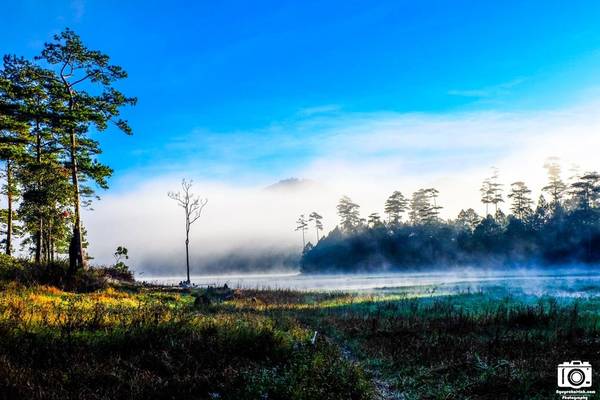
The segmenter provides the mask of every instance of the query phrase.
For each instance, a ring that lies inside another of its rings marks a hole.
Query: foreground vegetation
[[[352,306],[329,315],[318,315],[312,319],[321,329],[350,343],[363,359],[391,381],[395,390],[412,399],[553,399],[556,388],[556,365],[562,360],[597,360],[600,353],[599,332],[597,322],[597,304],[588,303],[582,304],[560,305],[553,299],[543,299],[535,304],[526,304],[512,298],[492,299],[485,294],[470,294],[436,299],[411,299],[389,302],[385,301]]]
[[[557,363],[575,359],[594,361],[600,359],[600,298],[591,296],[575,300],[531,296],[501,288],[452,294],[433,288],[411,288],[365,293],[320,293],[280,290],[180,289],[117,284],[107,281],[99,288],[81,294],[48,285],[3,281],[0,293],[0,392],[4,398],[60,399],[169,398],[220,399],[368,399],[372,398],[423,399],[545,399],[554,397]],[[583,290],[599,291],[593,285]],[[600,379],[596,371],[593,380]]]
[[[344,347],[345,353],[357,361],[370,375],[379,393],[390,398],[417,399],[546,399],[555,397],[557,364],[567,360],[598,360],[600,355],[600,299],[594,296],[579,300],[529,296],[521,293],[509,293],[503,286],[483,292],[435,295],[435,288],[411,288],[390,291],[384,294],[338,294],[333,298],[320,299],[313,294],[287,294],[283,296],[298,296],[293,304],[283,304],[273,293],[265,292],[254,293],[265,313],[273,318],[292,315],[304,324],[320,331]],[[599,378],[596,371],[593,380]]]
[[[4,282],[0,295],[0,397],[36,399],[143,399],[151,398],[204,399],[370,399],[370,384],[360,367],[340,357],[339,347],[328,341],[310,342],[311,332],[293,318],[274,319],[260,312],[246,311],[232,312],[220,306],[200,306],[189,293],[176,293],[155,289],[119,290],[111,287],[88,293],[71,293],[49,286],[27,286]]]

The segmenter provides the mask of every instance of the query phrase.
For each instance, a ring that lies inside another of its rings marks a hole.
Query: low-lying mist
[[[374,296],[396,294],[403,295],[434,296],[485,292],[488,296],[496,294],[500,297],[509,296],[549,296],[565,298],[574,298],[600,295],[600,270],[586,266],[563,266],[554,268],[542,267],[516,268],[504,269],[467,267],[423,272],[387,272],[323,274],[316,275],[293,273],[221,275],[217,274],[192,277],[192,282],[199,285],[227,285],[234,288],[263,289],[285,289],[316,291],[350,291],[371,292]],[[180,279],[176,277],[141,277],[155,283],[176,284]]]
[[[318,115],[258,132],[222,134],[203,131],[190,135],[166,158],[168,165],[156,163],[152,174],[135,173],[117,176],[112,189],[101,194],[102,199],[94,204],[94,211],[85,213],[83,221],[88,233],[91,255],[99,265],[110,263],[116,246],[126,246],[130,252],[129,264],[140,274],[165,275],[183,272],[185,267],[184,226],[183,210],[167,197],[167,192],[178,190],[182,178],[194,179],[193,192],[209,200],[201,218],[192,226],[190,240],[192,274],[228,272],[295,270],[302,245],[301,233],[294,230],[297,216],[315,211],[322,214],[325,234],[338,224],[336,205],[341,195],[347,195],[360,206],[361,218],[377,211],[383,217],[383,203],[393,191],[400,190],[408,197],[419,188],[434,187],[440,191],[441,218],[455,218],[461,209],[473,208],[482,216],[485,210],[479,200],[480,183],[489,176],[491,165],[499,168],[501,181],[507,191],[512,181],[523,180],[533,191],[532,198],[536,199],[547,180],[544,162],[548,156],[560,156],[564,166],[565,180],[569,178],[570,162],[577,162],[583,170],[595,168],[596,150],[600,137],[594,133],[600,125],[595,102],[559,110],[513,113],[476,112],[441,115],[379,113],[355,115],[343,113],[325,117]],[[275,190],[266,188],[279,180],[295,176],[310,179],[313,183],[301,182]],[[276,159],[278,167],[267,171],[254,169],[265,159]],[[199,148],[206,150],[215,159],[197,161]],[[305,239],[314,243],[317,235],[311,226]],[[294,154],[310,155],[296,161]],[[229,176],[218,171],[232,171]],[[510,204],[503,204],[506,212]]]
[[[325,217],[325,225],[328,230],[336,217],[330,210],[335,210],[337,196],[323,187],[310,185],[300,182],[298,187],[272,188],[260,187],[256,188],[236,187],[206,182],[194,182],[193,192],[209,199],[201,217],[191,228],[190,239],[191,270],[193,274],[225,272],[229,273],[255,271],[286,271],[297,270],[299,254],[302,248],[301,233],[294,231],[298,214],[319,210]],[[167,197],[167,192],[179,190],[180,181],[176,178],[151,182],[127,192],[107,195],[95,205],[94,210],[85,215],[91,242],[90,254],[95,257],[94,262],[99,264],[112,263],[112,254],[117,246],[123,245],[129,249],[130,257],[129,263],[138,274],[143,272],[148,275],[171,275],[182,272],[185,265],[185,249],[184,212],[175,202]],[[306,241],[316,241],[316,233],[312,229],[306,233]]]

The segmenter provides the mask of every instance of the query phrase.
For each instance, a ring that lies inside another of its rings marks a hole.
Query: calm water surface
[[[541,295],[560,295],[565,296],[600,295],[600,269],[576,270],[568,270],[530,270],[486,271],[467,270],[452,272],[409,273],[397,272],[392,273],[330,274],[317,275],[294,273],[270,274],[218,275],[191,276],[192,283],[201,286],[226,284],[231,287],[238,288],[314,290],[362,291],[367,290],[390,290],[401,288],[420,287],[424,290],[465,291],[483,290],[494,287],[515,288],[530,294]],[[183,277],[138,277],[146,282],[177,285]]]

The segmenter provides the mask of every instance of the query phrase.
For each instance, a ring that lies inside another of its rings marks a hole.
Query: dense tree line
[[[487,215],[481,217],[474,209],[461,210],[455,219],[443,220],[439,217],[438,191],[432,188],[416,190],[409,200],[397,190],[386,200],[384,208],[388,220],[383,221],[372,213],[367,220],[360,218],[360,207],[347,197],[341,199],[338,206],[340,225],[315,244],[304,251],[301,268],[306,272],[345,270],[412,269],[425,267],[464,266],[497,266],[539,264],[600,263],[600,173],[588,172],[574,176],[568,185],[561,177],[561,168],[558,159],[550,157],[544,166],[548,174],[548,183],[535,203],[531,197],[532,192],[523,181],[513,182],[506,197],[498,178],[498,171],[494,169],[491,177],[485,180],[481,188],[481,199]],[[507,216],[500,206],[506,200],[511,208]]]
[[[32,61],[12,55],[4,55],[0,78],[0,158],[4,164],[2,193],[7,207],[1,212],[3,237],[2,243],[6,254],[11,254],[15,245],[15,235],[21,237],[20,243],[37,264],[51,263],[57,254],[69,254],[69,269],[71,273],[86,264],[85,233],[81,218],[81,209],[89,205],[94,196],[94,188],[105,188],[112,169],[96,160],[101,151],[99,142],[92,137],[95,132],[104,131],[112,124],[128,135],[132,132],[127,122],[119,117],[122,106],[135,104],[136,99],[124,95],[113,86],[116,81],[126,78],[127,74],[121,67],[111,64],[108,56],[98,51],[88,49],[77,34],[68,29],[53,38]]]

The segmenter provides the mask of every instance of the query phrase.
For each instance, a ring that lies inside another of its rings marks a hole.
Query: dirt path
[[[362,365],[364,370],[370,375],[375,391],[375,400],[404,400],[406,399],[405,395],[395,390],[393,384],[382,376],[381,372],[377,370],[364,365],[359,358],[355,356],[347,346],[342,346],[341,349],[343,357],[352,362]]]

